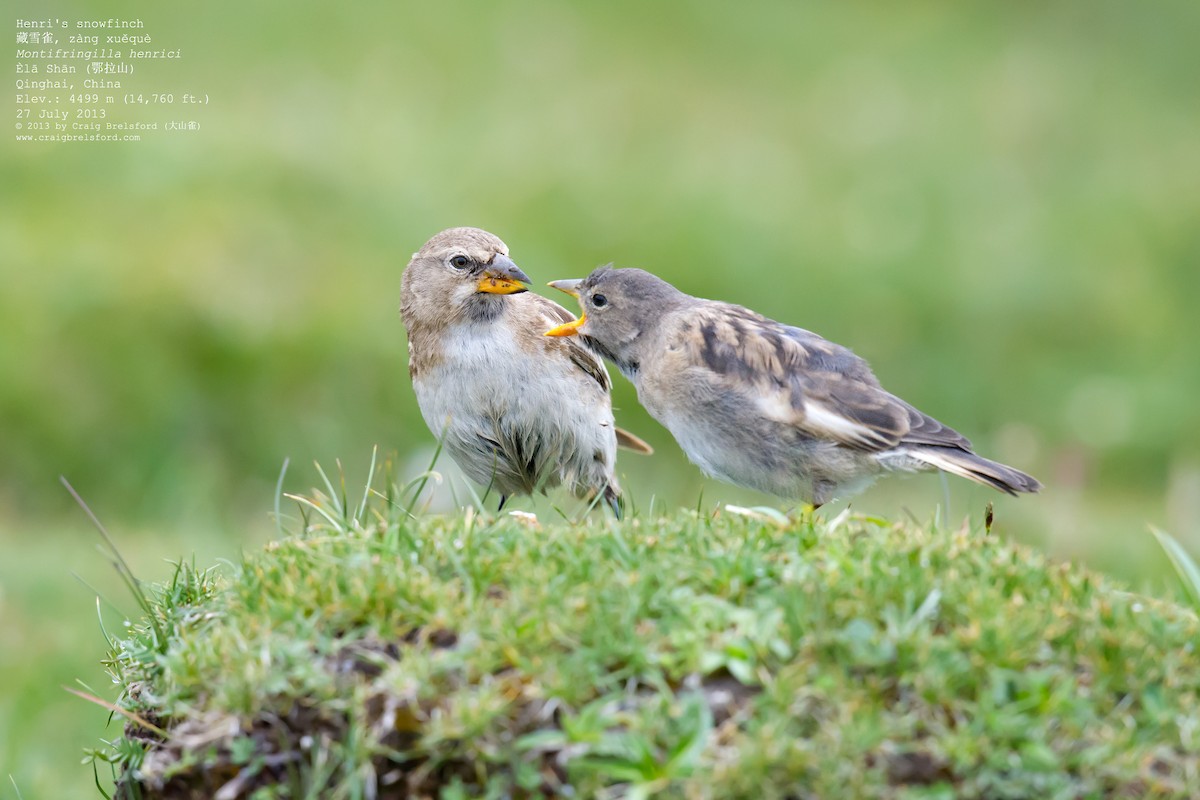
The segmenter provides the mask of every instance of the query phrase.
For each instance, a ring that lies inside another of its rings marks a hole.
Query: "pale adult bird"
[[[403,274],[400,311],[408,334],[409,370],[423,419],[453,459],[471,479],[500,492],[500,510],[512,494],[530,494],[563,484],[576,495],[594,497],[598,492],[619,517],[622,495],[614,473],[617,443],[635,451],[650,452],[648,444],[615,427],[610,398],[611,382],[602,361],[576,341],[543,338],[540,332],[573,316],[554,302],[526,291],[530,280],[510,258],[508,247],[497,236],[476,228],[462,227],[445,230],[431,238],[412,258]]]

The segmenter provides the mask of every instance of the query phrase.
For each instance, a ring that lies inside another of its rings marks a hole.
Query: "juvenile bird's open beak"
[[[584,312],[578,319],[565,323],[545,332],[544,336],[559,337],[577,335],[580,327],[586,322],[586,316]],[[584,279],[563,280],[551,281],[548,285],[573,296],[579,299],[579,292],[578,288]]]
[[[511,294],[524,292],[528,290],[527,284],[532,281],[508,256],[496,255],[490,265],[486,267],[477,284],[477,292],[496,294]]]
[[[551,337],[563,337],[576,335],[579,333],[579,329],[586,321],[586,314],[577,319],[572,321],[555,327],[545,332],[544,335]]]
[[[578,288],[584,279],[570,279],[568,280],[558,280],[547,283],[551,287],[557,289],[577,298],[579,297],[579,292]]]

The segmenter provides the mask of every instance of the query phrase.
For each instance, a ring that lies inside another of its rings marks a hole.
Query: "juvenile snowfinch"
[[[847,349],[806,330],[776,322],[741,306],[692,297],[644,270],[602,268],[583,279],[558,281],[549,284],[578,298],[584,314],[545,333],[551,339],[576,337],[615,365],[631,380],[645,409],[672,433],[690,460],[711,476],[733,484],[819,505],[862,488],[881,472],[940,469],[1011,494],[1039,491],[1041,483],[1025,473],[979,456],[965,437],[883,389],[866,362]]]

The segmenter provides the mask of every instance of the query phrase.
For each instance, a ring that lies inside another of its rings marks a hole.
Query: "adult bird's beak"
[[[528,290],[527,284],[532,281],[513,261],[506,256],[497,254],[491,264],[487,266],[477,284],[477,291],[484,293],[499,294],[511,294],[524,292]]]
[[[587,321],[585,312],[578,319],[565,323],[545,332],[544,336],[559,337],[577,335],[580,327]],[[548,285],[573,296],[579,299],[579,292],[578,288],[584,279],[571,279],[565,280],[552,281]]]

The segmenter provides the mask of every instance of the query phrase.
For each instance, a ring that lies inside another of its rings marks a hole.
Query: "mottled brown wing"
[[[904,443],[955,447],[973,453],[973,445],[967,438],[955,430],[922,412],[896,397],[896,402],[901,404],[908,410],[910,417],[910,430],[903,438]]]
[[[739,391],[755,404],[757,412],[795,427],[812,437],[835,441],[849,447],[871,451],[887,450],[905,440],[968,447],[966,440],[884,390],[864,360],[847,349],[809,331],[775,322],[742,307],[710,302],[684,322],[680,334],[692,353],[694,364],[707,368],[728,389]]]

